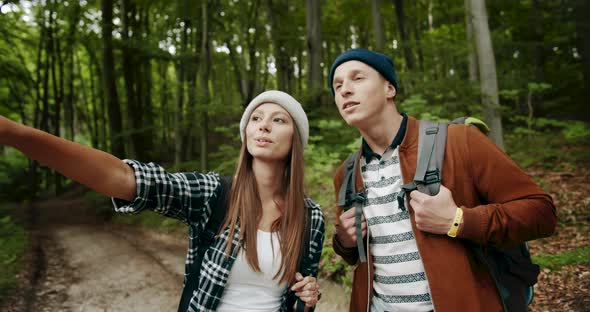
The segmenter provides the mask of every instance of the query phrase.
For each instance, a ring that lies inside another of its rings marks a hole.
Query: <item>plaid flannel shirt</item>
[[[165,216],[178,219],[186,223],[189,227],[189,247],[186,259],[186,269],[192,264],[197,253],[198,246],[197,242],[198,235],[203,231],[212,211],[209,201],[215,193],[216,188],[220,185],[220,177],[215,173],[202,174],[194,172],[186,173],[168,173],[159,165],[152,163],[141,163],[137,161],[127,159],[123,161],[134,169],[137,187],[137,194],[132,202],[112,198],[116,212],[125,213],[138,213],[145,210],[151,210]],[[238,222],[234,235],[231,239],[232,249],[230,257],[226,259],[225,252],[227,244],[230,243],[229,228],[224,229],[223,233],[216,237],[213,243],[206,251],[202,262],[198,286],[191,299],[188,311],[215,311],[219,303],[229,276],[232,265],[235,259],[240,229]],[[308,257],[309,266],[301,270],[304,276],[317,276],[319,263],[323,246],[324,234],[324,218],[319,206],[306,196],[305,205],[312,211],[311,218],[311,229]],[[295,295],[286,286],[281,299],[281,311],[288,311],[287,298]],[[188,277],[185,271],[185,279]]]

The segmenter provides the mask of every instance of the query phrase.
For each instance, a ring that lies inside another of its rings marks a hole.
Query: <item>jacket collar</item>
[[[413,117],[409,116],[408,115],[408,120],[406,129],[404,137],[399,147],[400,151],[409,149],[409,148],[417,146],[418,135],[419,129],[419,121]]]

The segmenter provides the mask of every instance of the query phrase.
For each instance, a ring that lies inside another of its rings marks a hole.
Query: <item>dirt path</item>
[[[127,241],[118,237],[103,227],[83,225],[71,225],[54,228],[49,236],[55,243],[55,248],[46,250],[44,258],[49,259],[54,256],[51,252],[57,252],[56,257],[64,262],[47,265],[45,281],[38,288],[37,297],[41,299],[36,301],[33,311],[113,311],[172,311],[176,306],[181,284],[179,276],[165,269],[148,253],[143,252]],[[47,302],[47,295],[54,294],[58,302]],[[65,268],[69,272],[60,276]],[[47,305],[53,305],[53,309],[49,310]]]
[[[176,311],[178,300],[181,292],[186,242],[175,238],[131,227],[107,224],[88,217],[81,202],[75,199],[49,201],[37,204],[28,211],[36,216],[33,221],[38,229],[33,235],[39,246],[33,270],[37,276],[19,302],[10,307],[10,311],[36,311],[95,312],[120,311],[125,312],[138,311],[147,312]],[[322,281],[323,298],[316,311],[321,312],[346,311],[348,302],[343,288],[333,283]]]

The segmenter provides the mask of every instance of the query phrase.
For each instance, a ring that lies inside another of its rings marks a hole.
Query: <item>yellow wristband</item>
[[[457,208],[453,223],[452,223],[451,227],[448,232],[447,235],[451,237],[456,237],[459,227],[462,221],[463,212],[461,208]]]

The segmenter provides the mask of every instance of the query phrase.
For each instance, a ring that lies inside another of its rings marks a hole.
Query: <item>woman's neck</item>
[[[284,200],[284,194],[280,193],[283,183],[283,174],[285,164],[280,162],[267,162],[254,159],[252,165],[262,206],[262,212],[263,214],[258,227],[262,230],[267,231],[271,230],[272,223],[281,215],[281,211],[277,205],[281,205]]]
[[[283,174],[284,168],[284,163],[280,162],[270,162],[254,159],[252,163],[252,167],[253,171],[261,198],[262,199],[269,197],[272,198],[282,185]]]

